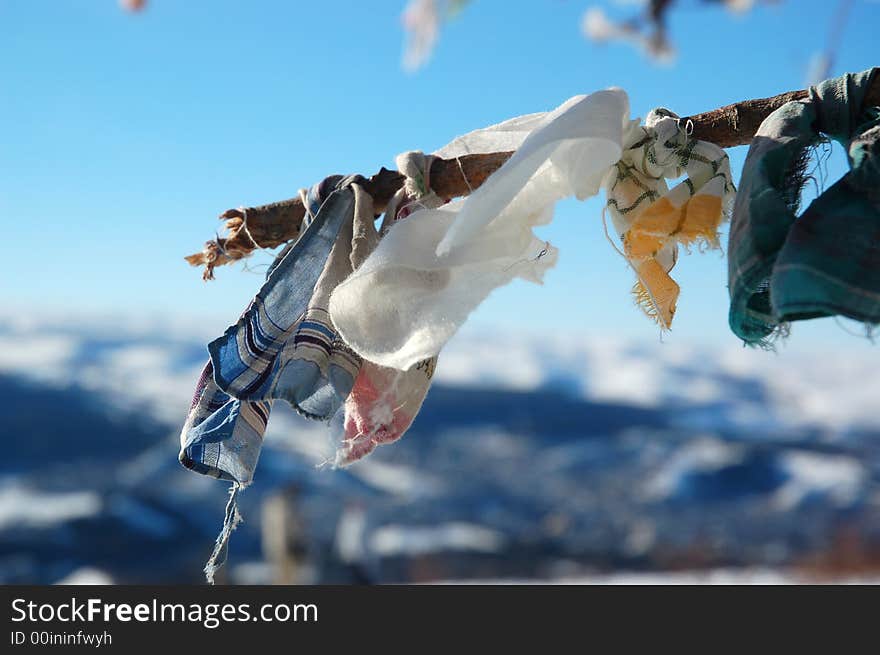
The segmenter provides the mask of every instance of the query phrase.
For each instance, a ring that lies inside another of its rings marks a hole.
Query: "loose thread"
[[[464,168],[460,160],[460,157],[456,156],[455,158],[463,179],[470,193],[472,194],[474,190],[470,183],[464,170]]]
[[[208,583],[214,585],[216,571],[225,563],[228,551],[228,546],[231,534],[242,520],[237,504],[237,497],[243,486],[237,482],[233,482],[230,488],[229,499],[226,506],[223,526],[217,538],[213,551],[204,568],[204,572]]]
[[[259,246],[251,234],[247,223],[248,219],[248,212],[246,207],[240,207],[239,210],[242,214],[242,222],[239,231],[243,231],[253,246],[253,249],[261,249],[261,246]]]

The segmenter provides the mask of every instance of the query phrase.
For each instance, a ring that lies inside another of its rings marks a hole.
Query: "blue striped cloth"
[[[233,398],[219,389],[213,379],[213,364],[208,360],[197,384],[191,408],[181,434],[181,449],[178,460],[188,469],[232,483],[223,526],[205,568],[208,581],[213,584],[215,570],[225,561],[229,537],[240,519],[236,503],[238,493],[251,482],[259,457],[272,403],[268,401],[249,402]]]
[[[221,389],[238,398],[267,397],[274,381],[278,354],[295,333],[300,321],[307,309],[316,285],[344,221],[353,219],[354,202],[353,193],[347,189],[331,193],[307,229],[271,272],[265,283],[238,322],[226,330],[224,335],[208,344],[208,349],[215,366],[214,379]]]
[[[234,399],[219,389],[213,379],[213,364],[208,361],[198,382],[190,411],[182,431],[180,461],[185,467],[202,474],[237,483],[244,486],[250,483],[257,463],[272,404],[272,400],[251,402]]]
[[[238,521],[237,496],[253,479],[273,401],[284,398],[301,414],[311,419],[330,420],[348,397],[362,362],[343,342],[334,329],[325,305],[332,290],[351,270],[350,259],[355,202],[350,186],[364,178],[333,176],[314,186],[305,196],[306,212],[300,237],[281,251],[268,271],[266,281],[239,320],[208,346],[210,358],[197,385],[193,402],[181,434],[180,462],[191,470],[233,483],[223,526],[205,570],[209,583],[225,560],[229,538]]]

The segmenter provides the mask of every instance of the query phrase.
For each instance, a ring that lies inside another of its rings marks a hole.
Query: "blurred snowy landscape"
[[[233,536],[225,581],[244,583],[277,581],[261,517],[271,517],[278,500],[297,513],[300,582],[414,582],[488,580],[603,582],[768,582],[880,579],[880,419],[876,378],[878,357],[844,351],[795,354],[579,337],[547,338],[495,334],[460,336],[442,353],[434,386],[417,421],[403,440],[342,471],[320,465],[331,453],[331,430],[276,406],[254,484],[242,497],[243,523]],[[0,583],[75,581],[197,583],[222,519],[227,485],[185,470],[177,463],[177,439],[205,353],[205,335],[164,323],[12,318],[0,318],[0,428],[5,449],[0,465]]]

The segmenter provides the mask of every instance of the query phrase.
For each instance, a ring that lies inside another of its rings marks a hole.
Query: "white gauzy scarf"
[[[331,319],[346,343],[366,359],[384,366],[405,370],[437,354],[479,304],[496,288],[518,277],[540,284],[545,271],[556,263],[557,249],[534,235],[532,228],[550,221],[555,202],[572,194],[582,200],[596,194],[608,170],[621,158],[624,129],[629,126],[629,104],[625,91],[612,89],[572,98],[550,113],[524,116],[460,137],[436,153],[447,160],[461,155],[517,149],[513,156],[468,197],[439,207],[418,209],[391,228],[361,267],[335,289],[329,304]]]

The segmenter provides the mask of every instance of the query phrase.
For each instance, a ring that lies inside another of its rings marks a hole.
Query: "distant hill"
[[[254,485],[242,495],[243,524],[233,537],[228,572],[236,582],[271,581],[260,542],[261,507],[267,498],[295,492],[314,580],[342,582],[485,578],[551,578],[599,571],[790,565],[816,558],[844,535],[870,551],[880,536],[880,430],[860,403],[867,395],[856,362],[836,362],[839,383],[828,396],[849,398],[845,407],[802,407],[805,398],[822,398],[807,372],[781,385],[772,366],[766,370],[698,350],[657,350],[617,342],[538,346],[527,340],[463,341],[444,354],[437,382],[409,435],[345,471],[317,467],[329,453],[327,427],[306,422],[281,406],[274,413]],[[200,571],[221,522],[226,485],[184,470],[177,462],[177,435],[204,351],[200,340],[136,333],[109,338],[86,327],[46,326],[25,330],[0,323],[0,422],[5,455],[0,465],[0,582],[53,582],[85,569],[129,582],[201,582]]]

